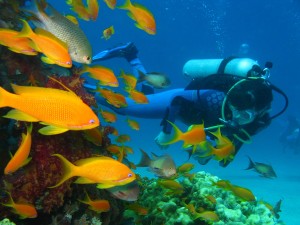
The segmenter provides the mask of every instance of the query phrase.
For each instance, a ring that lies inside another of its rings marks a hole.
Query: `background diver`
[[[204,122],[205,127],[214,127],[221,125],[221,133],[233,141],[235,148],[235,155],[241,147],[243,143],[250,141],[251,137],[269,125],[272,119],[282,114],[286,109],[288,105],[288,98],[283,92],[268,81],[269,73],[272,63],[266,63],[266,69],[261,69],[255,61],[247,58],[237,58],[231,57],[226,59],[200,60],[191,60],[186,63],[184,67],[184,75],[193,78],[186,88],[178,88],[155,93],[153,87],[143,82],[138,83],[137,88],[147,96],[149,104],[138,104],[126,97],[128,107],[117,108],[107,103],[105,99],[98,93],[94,94],[98,104],[104,105],[112,109],[119,114],[133,116],[143,118],[162,118],[161,122],[162,130],[154,140],[161,148],[167,147],[163,143],[168,141],[171,137],[172,126],[168,121],[174,123],[176,119],[181,121],[188,126],[194,124],[200,124]],[[123,57],[129,62],[133,70],[134,77],[138,77],[140,72],[147,73],[140,60],[137,56],[138,50],[132,42],[110,49],[102,51],[93,57],[93,62],[98,61],[105,60],[116,57]],[[281,111],[270,117],[271,104],[273,99],[273,90],[284,96],[286,102],[284,107]],[[197,157],[197,154],[193,154],[194,158],[198,160],[201,165],[207,163],[211,157]],[[231,162],[223,160],[219,162],[221,166],[226,166]],[[84,87],[95,89],[93,85],[86,83]],[[248,65],[241,69],[241,63]]]

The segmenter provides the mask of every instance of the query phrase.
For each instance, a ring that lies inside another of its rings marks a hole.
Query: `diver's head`
[[[250,47],[247,43],[242,43],[239,48],[239,54],[240,56],[244,56],[248,55]]]
[[[262,116],[269,111],[271,102],[273,99],[272,90],[269,85],[265,80],[261,79],[255,79],[251,80],[246,80],[240,83],[233,88],[228,94],[228,99],[229,107],[232,113],[232,120],[238,124],[243,125],[248,124],[252,122],[258,117]]]

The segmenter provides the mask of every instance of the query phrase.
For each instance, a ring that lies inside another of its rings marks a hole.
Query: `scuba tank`
[[[249,58],[238,58],[231,57],[224,59],[193,59],[186,62],[183,68],[183,72],[184,76],[194,79],[203,78],[213,74],[231,74],[236,76],[240,76],[241,78],[245,78],[253,75],[249,73],[255,68],[260,68],[258,63],[254,60]]]

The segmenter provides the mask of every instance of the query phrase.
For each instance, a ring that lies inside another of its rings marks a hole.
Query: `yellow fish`
[[[38,28],[33,32],[28,23],[24,20],[22,20],[23,24],[23,28],[21,32],[20,32],[18,36],[21,37],[26,37],[32,40],[33,41],[35,50],[44,54],[44,55],[46,55],[41,58],[43,62],[50,64],[56,64],[63,67],[70,68],[72,65],[72,61],[70,56],[68,52],[68,46],[62,41],[56,37],[51,33],[45,30]]]
[[[105,38],[103,39],[108,40],[115,32],[114,27],[112,26],[108,27],[107,29],[103,30],[103,36],[100,38]]]
[[[109,8],[111,9],[115,9],[116,4],[116,0],[104,0],[104,1]]]
[[[70,90],[66,91],[57,89],[37,87],[19,86],[12,84],[12,88],[16,94],[10,93],[0,87],[0,107],[10,107],[15,109],[8,112],[4,117],[17,120],[31,122],[40,122],[47,126],[39,130],[40,133],[46,135],[50,135],[62,133],[71,130],[84,130],[93,128],[99,126],[99,120],[98,118],[88,105],[87,105],[74,93]]]
[[[193,146],[192,154],[193,152],[194,154],[198,146],[202,148],[206,143],[206,134],[204,128],[204,124],[192,125],[188,128],[188,131],[184,133],[173,123],[169,121],[168,121],[172,126],[174,129],[174,135],[171,140],[167,141],[169,142],[162,143],[162,145],[167,145],[172,144],[181,140],[184,142],[183,147],[183,148],[187,148],[188,147]]]
[[[117,119],[116,114],[113,113],[108,111],[105,111],[101,109],[100,112],[101,115],[105,121],[105,122],[112,123],[116,122]]]
[[[127,118],[126,120],[128,124],[131,128],[135,130],[139,130],[140,128],[139,123],[137,121]]]
[[[98,213],[107,212],[111,209],[109,201],[103,199],[91,200],[91,199],[86,191],[86,198],[83,200],[78,200],[82,203],[89,205],[89,209],[90,209]]]
[[[19,33],[19,32],[12,30],[8,29],[0,28],[0,44],[8,47],[9,49],[10,50],[14,52],[23,54],[28,55],[36,55],[39,53],[34,49],[32,47],[32,41],[28,38],[21,37],[17,37],[17,36]]]
[[[34,15],[38,18],[40,23],[36,23],[37,27],[42,25],[44,29],[50,32],[58,38],[67,44],[72,60],[76,62],[81,63],[90,64],[92,61],[92,48],[86,36],[79,26],[78,26],[62,15],[49,4],[46,4],[44,8],[42,4],[46,2],[42,0],[34,0],[35,9],[31,10]],[[48,15],[46,11],[50,13]]]
[[[27,164],[31,159],[32,158],[28,158],[30,152],[31,146],[31,142],[32,142],[31,138],[32,124],[28,127],[27,128],[27,134],[22,134],[22,141],[20,146],[14,155],[5,168],[4,173],[7,174],[13,173],[21,167]]]
[[[50,188],[58,187],[67,180],[75,176],[80,176],[74,183],[83,184],[89,184],[98,183],[97,187],[101,189],[105,188],[109,188],[117,186],[121,186],[130,183],[136,179],[136,175],[125,165],[116,160],[109,157],[102,156],[98,157],[94,157],[83,159],[76,161],[74,165],[61,155],[59,154],[52,155],[58,157],[62,161],[64,168],[64,174],[60,182]]]
[[[118,87],[119,85],[118,81],[112,70],[110,69],[99,65],[89,66],[84,65],[82,71],[81,69],[80,74],[87,73],[90,77],[98,80],[100,85],[115,87]]]
[[[151,12],[143,6],[139,4],[133,4],[129,1],[131,0],[126,0],[125,4],[124,5],[119,7],[121,9],[128,10],[128,16],[136,22],[135,26],[138,28],[143,30],[149,34],[153,35],[156,34],[156,23],[154,18]]]
[[[21,220],[22,219],[29,218],[36,218],[38,214],[34,206],[30,204],[19,203],[15,203],[13,199],[12,198],[10,193],[8,193],[9,197],[9,201],[6,203],[2,203],[2,205],[13,208],[12,212],[13,212],[16,214],[20,215]]]

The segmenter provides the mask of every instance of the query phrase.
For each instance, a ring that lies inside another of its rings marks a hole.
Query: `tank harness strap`
[[[230,57],[224,58],[220,64],[218,69],[217,74],[224,74],[225,72],[226,65],[232,60],[237,58],[239,57],[231,56]]]

